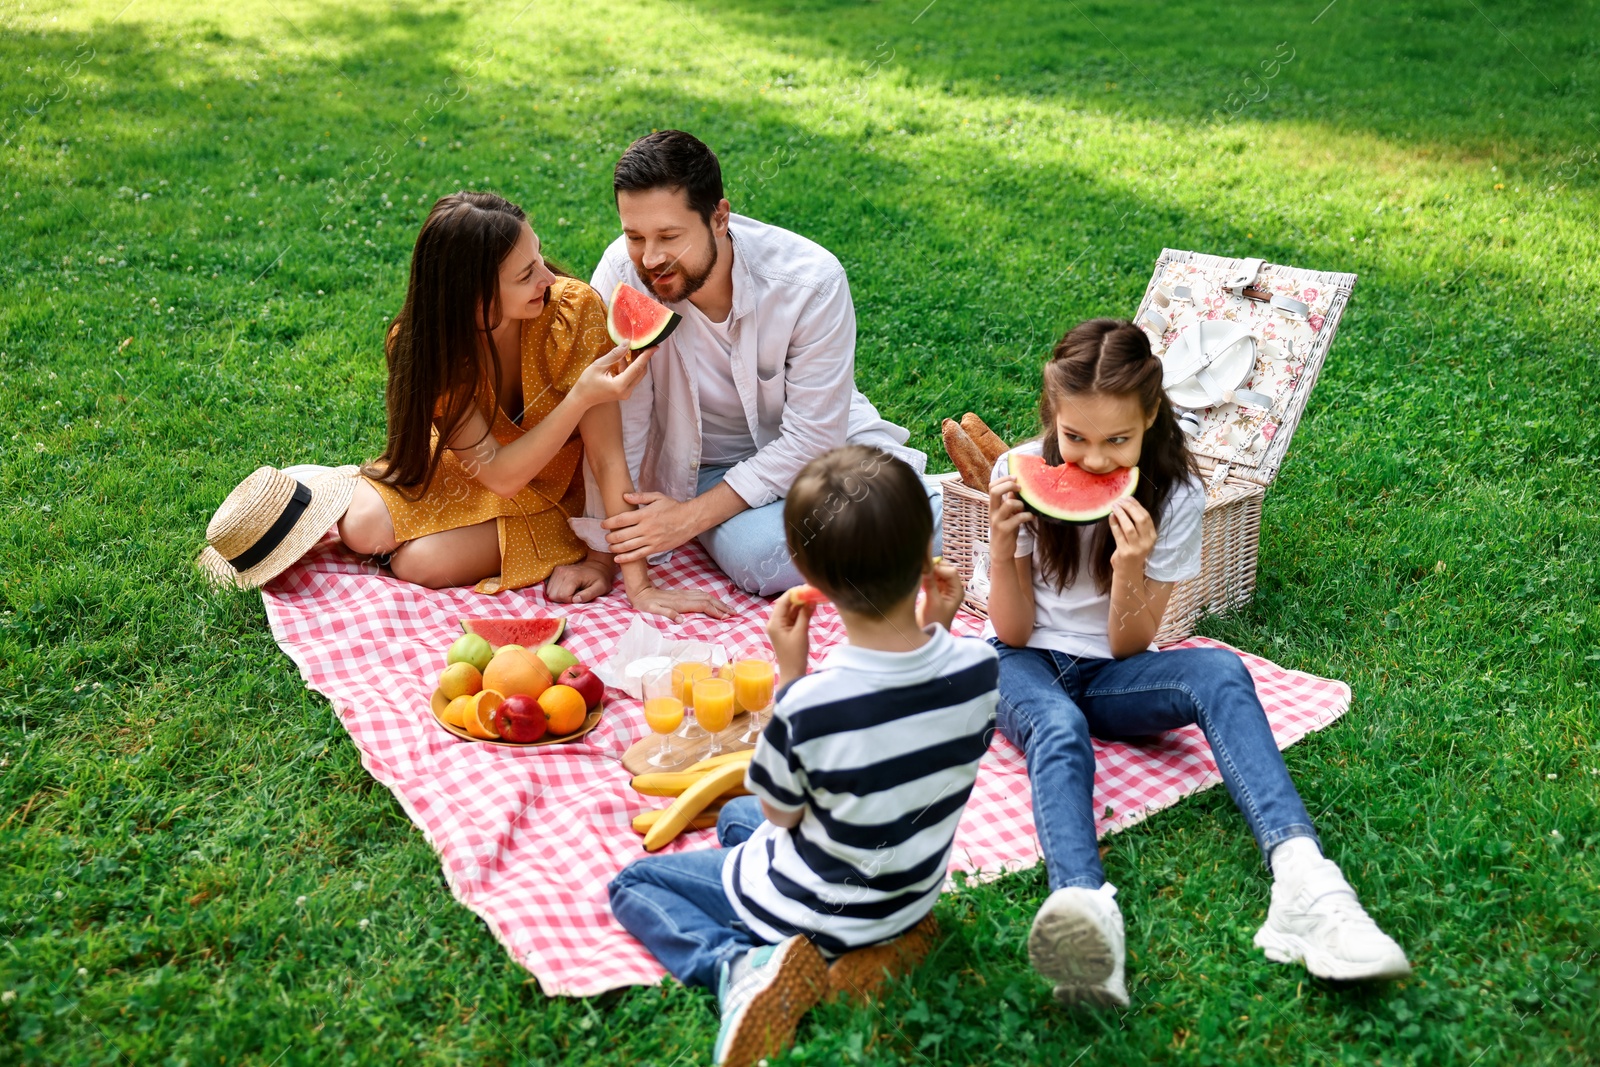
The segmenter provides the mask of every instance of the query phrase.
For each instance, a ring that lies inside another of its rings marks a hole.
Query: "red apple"
[[[569,667],[561,673],[557,683],[567,685],[577,690],[584,699],[587,708],[592,709],[601,702],[604,694],[604,683],[586,667],[580,664]]]
[[[521,743],[538,741],[545,735],[547,727],[546,716],[536,698],[523,694],[509,696],[495,711],[495,725],[504,740]]]

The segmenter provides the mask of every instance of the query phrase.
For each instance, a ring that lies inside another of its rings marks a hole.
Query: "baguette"
[[[942,424],[942,434],[945,447],[959,474],[962,482],[976,491],[988,493],[989,475],[993,464],[985,461],[984,453],[956,420],[945,418]]]
[[[978,446],[991,467],[1009,450],[1009,446],[996,434],[991,430],[979,416],[971,412],[967,412],[960,421],[961,426]]]

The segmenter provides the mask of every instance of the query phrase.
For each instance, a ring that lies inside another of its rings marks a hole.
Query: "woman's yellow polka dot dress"
[[[568,516],[582,516],[585,503],[581,438],[576,432],[532,482],[510,500],[493,493],[469,476],[454,452],[446,452],[424,497],[411,502],[392,487],[367,479],[385,501],[399,542],[498,519],[502,572],[477,584],[476,591],[493,594],[542,582],[556,566],[584,560],[588,550],[567,523]],[[477,402],[500,445],[512,442],[554,410],[589,364],[611,349],[603,301],[585,282],[559,277],[551,288],[545,311],[522,326],[521,357],[525,407],[520,428],[494,404],[488,389],[481,392]]]

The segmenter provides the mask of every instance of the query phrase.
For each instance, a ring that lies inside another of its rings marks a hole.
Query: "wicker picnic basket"
[[[1333,340],[1356,279],[1354,274],[1312,271],[1254,260],[1222,258],[1188,251],[1164,249],[1134,319],[1147,332],[1156,355],[1164,357],[1182,333],[1202,322],[1236,323],[1249,330],[1256,359],[1235,394],[1241,399],[1191,410],[1186,429],[1206,487],[1201,573],[1174,588],[1156,642],[1163,645],[1189,637],[1200,617],[1248,603],[1254,591],[1262,508],[1266,490],[1274,481]],[[943,553],[966,581],[965,608],[987,619],[989,533],[988,497],[949,475],[943,481]]]

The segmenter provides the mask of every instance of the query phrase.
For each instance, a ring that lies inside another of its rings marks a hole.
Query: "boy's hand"
[[[766,628],[777,662],[781,683],[786,684],[806,674],[809,655],[809,625],[814,609],[811,604],[796,604],[786,591],[775,602]]]
[[[964,585],[955,566],[936,560],[931,571],[923,576],[924,599],[919,606],[918,623],[924,627],[930,623],[938,623],[949,630],[962,602]]]

